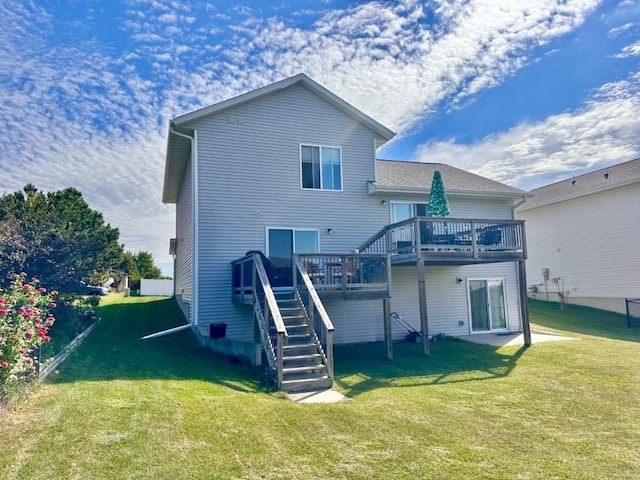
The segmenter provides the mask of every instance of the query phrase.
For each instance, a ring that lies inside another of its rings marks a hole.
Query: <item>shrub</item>
[[[37,350],[39,346],[50,342],[49,329],[54,323],[55,319],[48,309],[57,307],[52,298],[57,292],[47,293],[46,289],[38,286],[38,280],[34,278],[29,282],[25,282],[26,274],[21,272],[6,290],[0,290],[0,405],[6,405],[12,397],[20,393],[26,384],[37,378],[37,367],[38,363]]]
[[[93,307],[97,305],[98,297],[83,297],[72,294],[60,295],[57,299],[57,305],[53,311],[55,315],[56,321],[55,325],[50,329],[52,339],[50,343],[42,344],[40,348],[40,357],[42,362],[50,358],[58,353],[75,338],[98,320],[98,317]]]

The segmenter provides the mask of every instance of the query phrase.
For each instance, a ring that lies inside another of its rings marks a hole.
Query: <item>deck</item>
[[[301,282],[295,266],[297,261],[310,280],[316,292],[321,299],[340,299],[351,300],[382,299],[390,297],[390,270],[391,266],[390,255],[381,253],[375,254],[321,254],[316,253],[294,255],[293,266],[286,271],[273,267],[267,269],[274,291],[283,290],[292,290]],[[254,303],[253,290],[256,279],[252,276],[253,262],[251,255],[232,262],[233,274],[232,301],[239,304],[250,304]]]
[[[415,265],[420,257],[426,265],[463,265],[526,260],[526,246],[523,220],[495,220],[448,218],[436,219],[432,217],[414,217],[414,218],[387,226],[362,245],[358,252],[370,254],[381,253],[391,253],[391,265]]]

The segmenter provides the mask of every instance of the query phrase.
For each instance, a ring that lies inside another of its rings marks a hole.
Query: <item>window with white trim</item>
[[[342,187],[341,148],[335,147],[300,145],[301,169],[301,183],[303,189],[316,189],[341,191]]]
[[[400,202],[391,202],[391,223],[394,223],[408,219],[415,216],[423,217],[428,216],[428,203]]]

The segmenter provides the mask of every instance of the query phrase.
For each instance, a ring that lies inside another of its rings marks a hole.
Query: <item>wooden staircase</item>
[[[332,386],[332,379],[328,376],[327,366],[323,363],[316,337],[313,332],[313,327],[309,324],[303,307],[292,291],[286,291],[274,292],[277,303],[288,334],[283,349],[283,380],[280,389],[286,392],[301,392],[327,389]],[[275,332],[271,332],[273,338]]]

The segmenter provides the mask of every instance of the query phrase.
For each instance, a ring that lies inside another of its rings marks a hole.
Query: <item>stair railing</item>
[[[280,388],[283,380],[283,347],[287,336],[287,331],[280,311],[268,276],[261,258],[259,254],[253,254],[253,265],[252,278],[254,301],[254,315],[259,327],[261,339],[270,367],[277,371],[277,387]],[[270,335],[271,327],[275,328],[276,336],[276,345],[274,346]]]
[[[314,336],[318,346],[318,353],[321,355],[323,362],[326,366],[329,378],[333,381],[334,375],[333,344],[333,339],[334,327],[324,307],[309,275],[302,262],[298,256],[294,256],[293,261],[294,272],[293,279],[293,285],[294,291],[305,311],[306,316],[312,329],[312,335]]]

